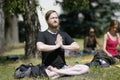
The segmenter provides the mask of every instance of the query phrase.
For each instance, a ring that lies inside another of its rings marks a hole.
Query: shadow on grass
[[[95,80],[97,78],[102,78],[102,74],[93,74],[88,73],[84,74],[75,76],[64,76],[57,79],[58,80],[87,80],[87,79],[91,80]]]
[[[7,64],[5,63],[10,64],[16,62],[18,60],[26,60],[28,58],[25,58],[25,56],[21,54],[22,55],[14,55],[4,56],[0,56],[0,64]]]

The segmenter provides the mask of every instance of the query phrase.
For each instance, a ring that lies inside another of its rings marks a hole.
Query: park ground
[[[24,56],[24,45],[22,42],[21,44],[15,47],[12,47],[7,50],[0,58],[0,80],[16,80],[18,79],[14,79],[13,75],[16,68],[22,64],[26,64],[33,63],[33,65],[40,64],[41,62],[41,58],[35,58],[25,59]],[[120,62],[117,62],[117,63],[107,68],[96,67],[94,66],[90,67],[90,71],[86,74],[85,75],[77,76],[67,77],[61,78],[58,80],[119,80],[120,78],[120,67],[116,65],[120,65]],[[91,61],[93,57],[93,55],[78,55],[80,56],[76,56],[66,57],[66,61],[68,65],[74,65],[78,63],[83,64],[84,64]],[[19,57],[19,59],[15,61],[13,60],[7,60],[7,56],[12,56],[10,55],[15,55]],[[83,39],[76,39],[74,40],[78,42],[80,46],[80,50],[84,49],[83,48]],[[47,80],[49,79],[38,78],[36,79],[31,78],[26,78],[22,79],[19,80]],[[103,40],[102,38],[99,38],[99,41],[102,45]]]

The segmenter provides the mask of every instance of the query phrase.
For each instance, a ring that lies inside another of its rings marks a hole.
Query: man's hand
[[[61,47],[59,46],[63,45],[62,40],[62,36],[59,34],[58,34],[55,42],[56,46]]]

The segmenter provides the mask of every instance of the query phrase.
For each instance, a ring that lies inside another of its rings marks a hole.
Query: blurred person
[[[101,45],[100,45],[96,36],[94,28],[90,27],[89,32],[88,30],[88,34],[89,35],[85,36],[84,41],[84,50],[83,51],[84,53],[93,54],[95,53],[95,49],[97,46],[98,44],[99,49],[101,49]]]
[[[65,56],[68,56],[66,57],[71,56],[77,56],[85,54],[82,52],[84,51],[77,51],[65,50]]]
[[[73,66],[69,66],[66,64],[65,57],[65,53],[64,55],[65,50],[77,51],[79,50],[79,46],[67,33],[60,30],[59,29],[59,20],[57,12],[53,10],[49,10],[46,14],[45,16],[46,22],[47,20],[48,26],[49,26],[47,30],[43,32],[39,32],[38,35],[37,42],[36,46],[37,44],[37,49],[41,52],[42,56],[42,66],[43,64],[45,68],[48,69],[54,73],[56,73],[60,76],[59,74],[68,75],[78,75],[83,74],[89,71],[89,67],[85,65],[81,64],[78,64]],[[50,70],[52,69],[58,69],[56,70]],[[62,71],[58,71],[60,70],[62,69]],[[68,72],[68,74],[65,73]],[[52,67],[49,67],[50,66]],[[48,72],[49,74],[49,71]]]
[[[65,50],[65,56],[74,56],[78,55],[78,51],[77,51]]]
[[[118,29],[119,24],[118,21],[114,20],[113,19],[110,23],[109,27],[108,32],[104,34],[104,38],[103,51],[109,56],[114,58],[119,61],[120,59],[120,55],[119,55],[117,47],[120,43],[120,37],[117,31]]]

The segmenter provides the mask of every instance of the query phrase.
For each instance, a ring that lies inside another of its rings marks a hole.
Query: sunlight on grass
[[[24,48],[20,48],[16,49],[13,49],[6,52],[5,52],[3,56],[12,55],[24,55]]]
[[[74,40],[79,44],[80,48],[80,50],[83,50],[83,39],[79,39],[75,38]]]

